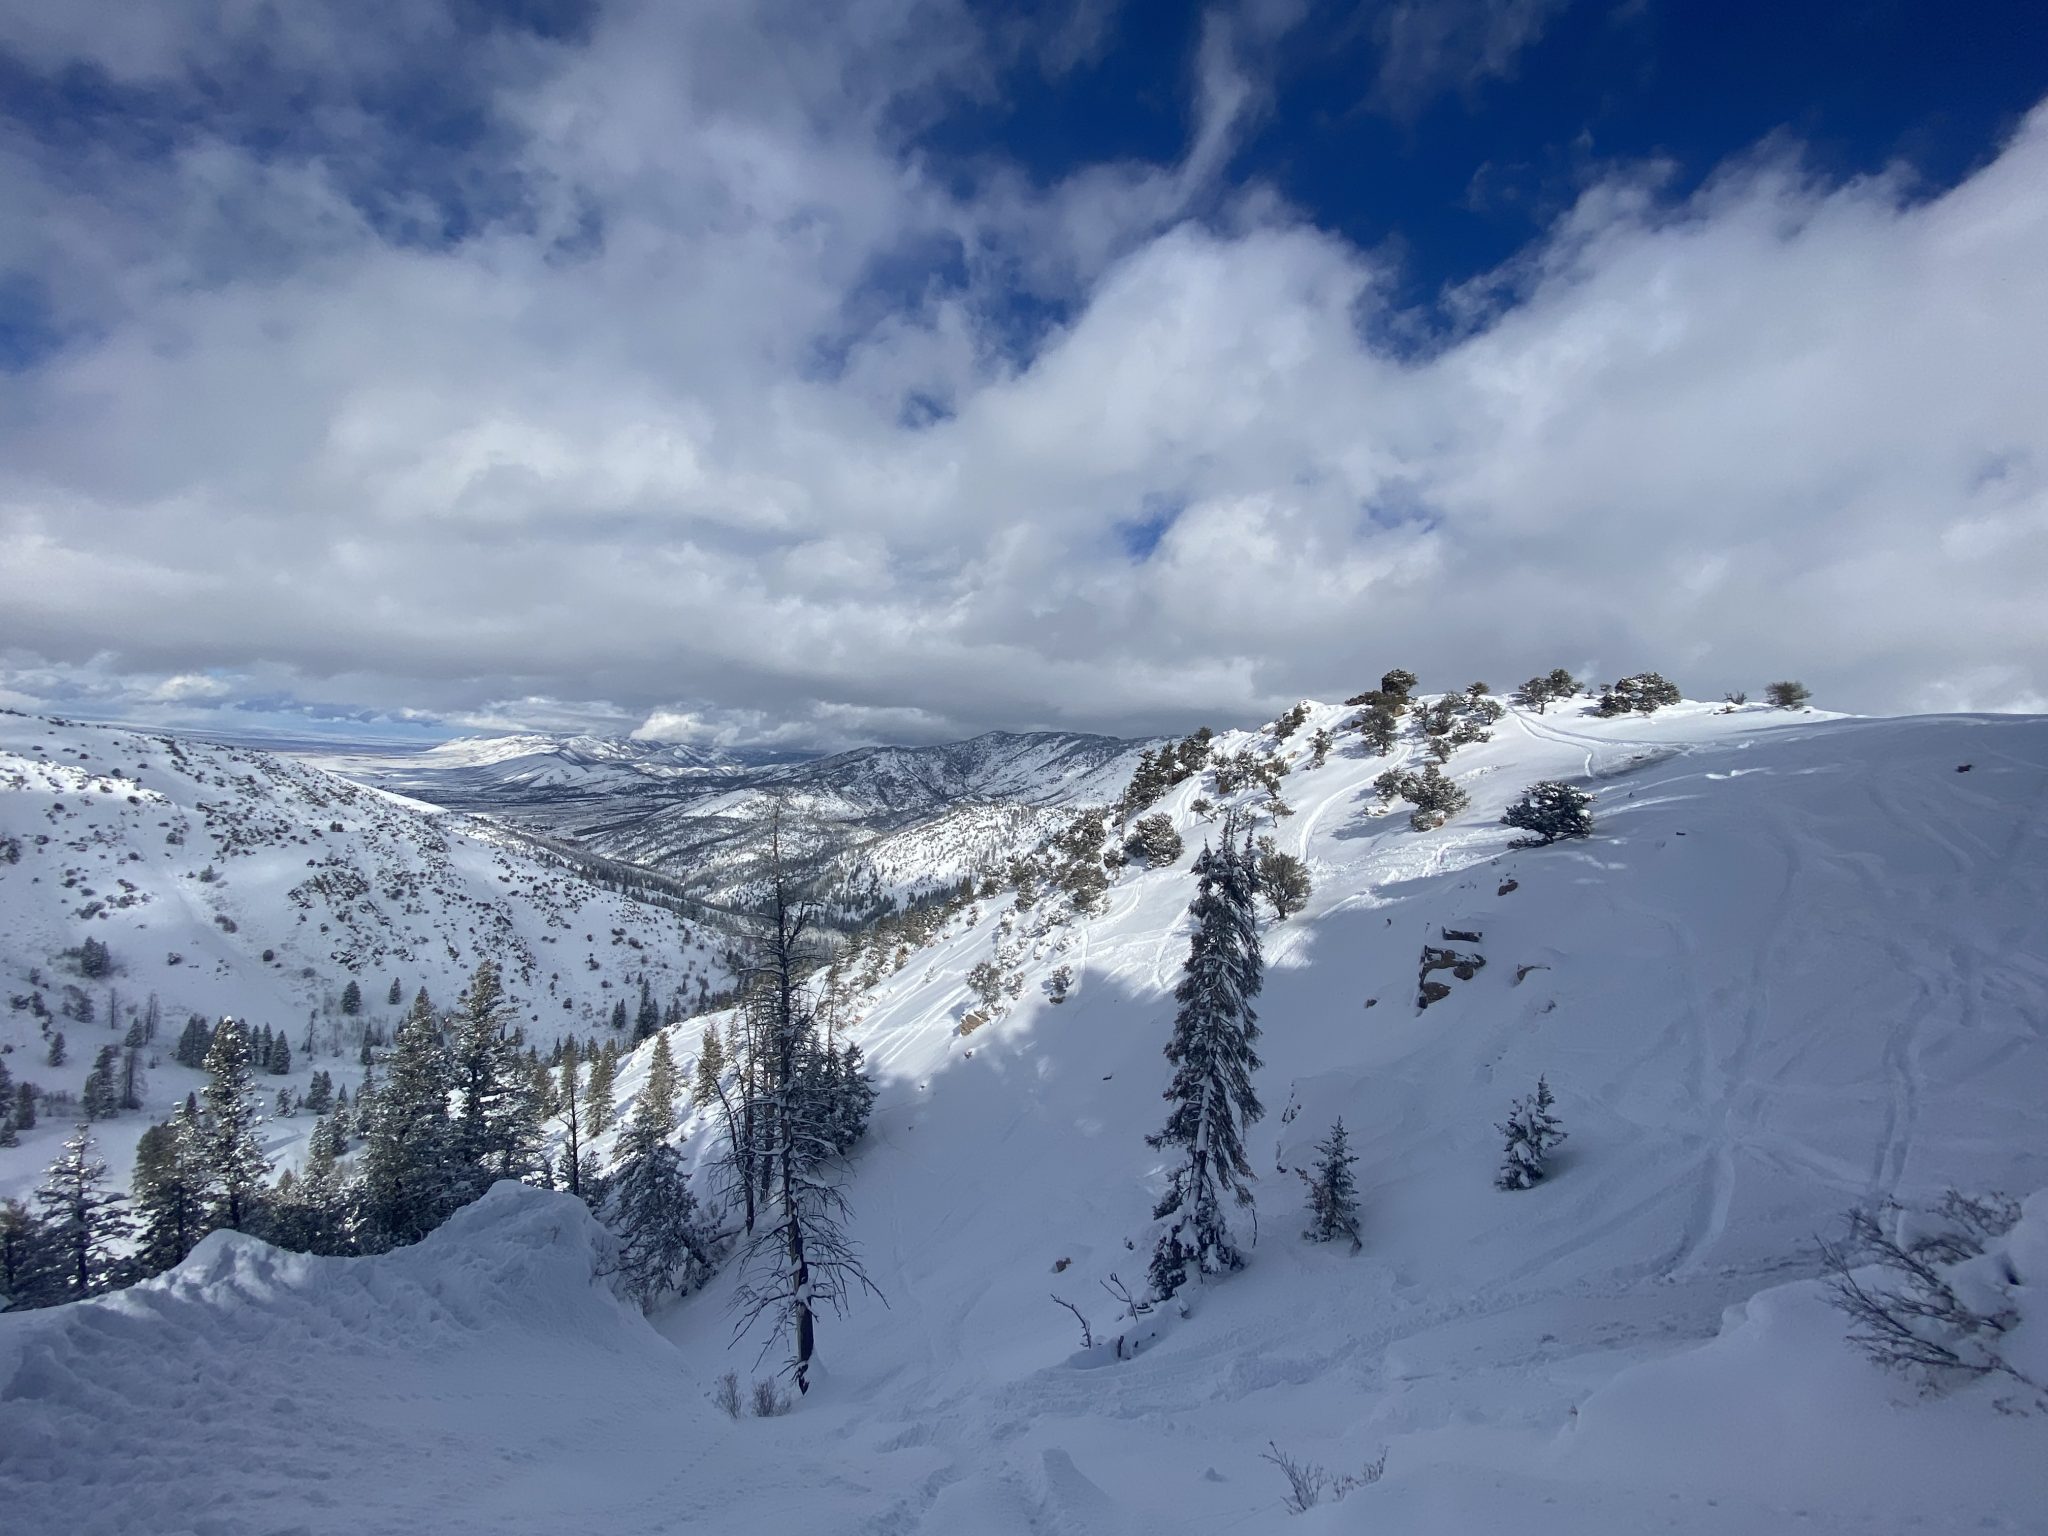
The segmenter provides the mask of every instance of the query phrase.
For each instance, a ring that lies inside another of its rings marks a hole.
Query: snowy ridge
[[[1530,1532],[1536,1536],[2033,1528],[2042,1502],[2042,1416],[2011,1383],[1980,1381],[1926,1401],[1855,1354],[1819,1292],[1812,1238],[1859,1201],[2048,1187],[2048,720],[1988,717],[1851,720],[1683,705],[1644,719],[1598,720],[1572,705],[1509,717],[1446,765],[1473,803],[1439,832],[1417,833],[1372,793],[1374,776],[1419,754],[1364,757],[1345,735],[1323,768],[1308,766],[1311,733],[1350,714],[1320,705],[1290,740],[1233,732],[1215,744],[1284,754],[1290,816],[1268,830],[1310,864],[1316,890],[1304,912],[1264,929],[1257,1244],[1244,1273],[1199,1291],[1131,1360],[1084,1350],[1050,1290],[1078,1304],[1105,1340],[1126,1329],[1098,1282],[1142,1275],[1173,988],[1186,947],[1187,867],[1125,870],[1096,918],[985,900],[859,996],[852,1026],[883,1086],[869,1140],[851,1167],[854,1234],[889,1302],[822,1325],[819,1386],[789,1419],[726,1421],[705,1406],[718,1373],[762,1374],[750,1344],[728,1352],[730,1275],[655,1317],[669,1344],[617,1365],[601,1347],[520,1378],[556,1341],[512,1306],[502,1335],[451,1334],[431,1362],[392,1346],[393,1387],[347,1374],[319,1425],[280,1425],[282,1389],[231,1393],[222,1412],[252,1444],[275,1438],[351,1486],[380,1483],[387,1441],[443,1410],[454,1426],[443,1463],[331,1506],[217,1454],[125,1394],[137,1371],[176,1382],[210,1359],[254,1382],[267,1368],[222,1325],[65,1359],[66,1380],[36,1374],[36,1339],[115,1326],[120,1298],[0,1322],[0,1359],[29,1330],[13,1379],[0,1363],[0,1416],[41,1395],[97,1403],[102,1437],[154,1447],[152,1509],[205,1504],[216,1529],[516,1531],[726,1529],[891,1533]],[[1338,1113],[1360,1157],[1364,1252],[1305,1245],[1297,1166]],[[1522,1194],[1492,1188],[1501,1115],[1546,1072],[1570,1137],[1550,1181]],[[1499,812],[1530,781],[1551,776],[1596,789],[1591,841],[1517,850]],[[2028,1363],[2040,1356],[2048,1209],[2037,1196],[1997,1257]],[[1383,1479],[1291,1522],[1266,1443],[1344,1474],[1386,1453]],[[1452,942],[1487,962],[1425,1011],[1416,1007],[1420,948]],[[992,957],[1021,981],[1015,1001],[966,1036],[971,968]],[[477,1225],[381,1259],[324,1262],[369,1278],[459,1242],[495,1252]],[[1207,775],[1160,802],[1194,848],[1212,828],[1192,811]],[[559,1198],[501,1189],[492,1219]],[[645,1078],[644,1050],[620,1074],[622,1109]],[[1043,988],[1058,965],[1074,973],[1065,1003]],[[687,1077],[697,1020],[675,1039]],[[693,1109],[691,1153],[711,1150]]]

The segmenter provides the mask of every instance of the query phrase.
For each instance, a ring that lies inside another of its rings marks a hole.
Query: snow
[[[1246,1270],[1149,1319],[1135,1359],[1082,1351],[1065,1296],[1107,1342],[1125,1327],[1100,1282],[1143,1276],[1142,1234],[1164,1162],[1142,1139],[1163,1120],[1172,986],[1186,949],[1196,783],[1162,802],[1190,843],[1178,868],[1124,873],[1103,916],[1060,927],[989,901],[863,998],[854,1030],[884,1088],[850,1181],[854,1236],[887,1299],[821,1322],[818,1387],[785,1419],[728,1421],[709,1404],[718,1373],[765,1374],[752,1340],[731,1350],[730,1275],[642,1323],[591,1278],[600,1239],[567,1198],[504,1187],[416,1249],[361,1261],[297,1259],[217,1236],[177,1272],[128,1294],[0,1320],[0,1493],[34,1530],[837,1531],[882,1533],[1529,1532],[1529,1536],[2038,1529],[2048,1496],[2048,1411],[2008,1378],[1927,1395],[1865,1362],[1822,1297],[1813,1240],[1858,1201],[2048,1187],[2048,720],[1981,716],[1869,720],[1683,705],[1647,719],[1597,720],[1571,705],[1509,718],[1447,765],[1474,803],[1440,832],[1411,833],[1403,807],[1379,815],[1370,780],[1393,761],[1337,753],[1308,769],[1308,737],[1349,712],[1321,705],[1288,743],[1281,845],[1307,859],[1317,888],[1304,913],[1265,928],[1257,1244]],[[1294,1172],[1340,1112],[1357,1154],[1364,1252],[1300,1241],[1306,1194]],[[1547,1072],[1569,1140],[1535,1190],[1497,1192],[1498,1119]],[[2048,1196],[2035,1194],[1996,1257],[2018,1311],[2013,1360],[2042,1380]],[[1594,788],[1594,839],[1515,851],[1498,814],[1528,783],[1551,777]],[[1290,1521],[1267,1443],[1343,1475],[1387,1452],[1383,1479]],[[1415,1007],[1418,952],[1448,927],[1477,931],[1486,966],[1424,1012]],[[1002,946],[1024,975],[1020,999],[966,1039],[967,971]],[[1068,1002],[1050,1004],[1040,983],[1060,963],[1076,971]],[[646,1066],[621,1071],[622,1117]],[[699,1022],[677,1036],[685,1077]]]

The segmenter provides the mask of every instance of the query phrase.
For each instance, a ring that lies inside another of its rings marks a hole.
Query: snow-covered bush
[[[1149,866],[1157,868],[1169,866],[1177,862],[1184,851],[1184,841],[1166,813],[1155,813],[1140,818],[1133,826],[1125,844],[1125,851],[1130,857],[1143,859]]]
[[[1613,717],[1632,712],[1648,715],[1654,713],[1658,708],[1678,703],[1681,698],[1679,689],[1654,671],[1624,677],[1612,684],[1603,686],[1595,712],[1604,717]]]

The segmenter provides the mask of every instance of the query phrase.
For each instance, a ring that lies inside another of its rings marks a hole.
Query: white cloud
[[[331,156],[266,163],[228,141],[197,141],[116,197],[25,145],[0,158],[0,189],[40,214],[8,260],[78,258],[56,295],[94,328],[0,385],[0,639],[11,689],[50,699],[100,685],[131,701],[200,681],[478,724],[627,729],[664,740],[830,742],[1040,723],[1137,730],[1252,717],[1307,692],[1343,695],[1399,662],[1438,682],[1511,681],[1560,662],[1614,672],[1658,665],[1702,695],[1793,673],[1838,708],[2022,702],[2048,694],[2048,401],[2034,339],[2048,332],[2048,117],[2037,114],[1991,166],[1933,202],[1888,179],[1824,186],[1781,157],[1733,168],[1681,205],[1632,176],[1593,187],[1542,244],[1466,296],[1467,335],[1419,358],[1366,340],[1402,331],[1374,257],[1306,224],[1263,191],[1212,186],[1259,88],[1245,55],[1291,15],[1215,22],[1193,72],[1189,155],[1177,166],[1099,165],[1045,190],[995,170],[972,196],[928,176],[895,125],[937,95],[984,88],[982,46],[961,12],[904,1],[805,29],[774,8],[627,8],[581,41],[499,47],[490,99],[529,135],[495,151],[517,192],[459,243],[392,243]],[[1008,343],[1019,284],[1068,308],[1032,350]],[[910,252],[956,249],[961,282],[903,288]],[[1152,516],[1164,526],[1141,559],[1118,530]],[[946,407],[921,425],[904,414],[913,393]],[[161,47],[120,67],[173,69]],[[1202,186],[1214,217],[1183,221]],[[350,80],[385,66],[353,52]]]

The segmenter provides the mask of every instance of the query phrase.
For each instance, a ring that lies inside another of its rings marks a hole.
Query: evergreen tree
[[[334,1090],[331,1074],[324,1069],[313,1072],[303,1102],[303,1107],[309,1112],[317,1116],[329,1115],[334,1107]]]
[[[326,1123],[317,1124],[308,1140],[306,1161],[297,1179],[288,1172],[280,1179],[273,1195],[272,1241],[292,1250],[320,1254],[344,1253],[351,1249],[347,1231],[346,1190],[337,1162],[336,1140]]]
[[[530,1077],[523,1058],[523,1035],[511,1024],[509,1000],[504,995],[496,965],[487,959],[476,968],[456,1019],[452,1050],[456,1099],[456,1147],[459,1160],[472,1171],[472,1191],[477,1193],[493,1179],[518,1177],[530,1170],[538,1151],[539,1130]]]
[[[253,1078],[250,1040],[244,1024],[226,1016],[215,1029],[205,1064],[210,1079],[201,1094],[203,1157],[216,1198],[215,1225],[248,1232],[255,1223],[270,1164],[262,1150],[258,1132],[263,1120]]]
[[[55,1253],[42,1224],[24,1203],[11,1199],[0,1201],[0,1310],[23,1310],[55,1303],[64,1298]]]
[[[144,1066],[144,1053],[147,1041],[147,1028],[143,1019],[137,1019],[130,1027],[125,1038],[120,1067],[120,1085],[117,1101],[119,1108],[125,1110],[140,1110],[143,1106],[143,1096],[146,1086]]]
[[[1501,1190],[1525,1190],[1545,1178],[1548,1153],[1567,1138],[1551,1111],[1555,1101],[1544,1077],[1540,1077],[1535,1095],[1513,1102],[1508,1120],[1497,1127],[1505,1137],[1504,1159],[1495,1183]]]
[[[34,1085],[26,1079],[16,1085],[13,1121],[14,1130],[23,1131],[33,1129],[37,1123],[36,1092]]]
[[[1796,710],[1804,707],[1811,699],[1811,691],[1801,682],[1789,680],[1769,683],[1766,688],[1766,698],[1773,707],[1783,710]]]
[[[563,1125],[563,1158],[562,1181],[570,1193],[582,1196],[581,1166],[586,1140],[581,1104],[579,1055],[575,1038],[571,1035],[561,1044],[557,1095],[558,1113]]]
[[[41,1209],[41,1226],[55,1256],[65,1300],[91,1296],[106,1288],[113,1274],[115,1249],[133,1227],[122,1195],[105,1187],[106,1163],[93,1155],[90,1125],[80,1124],[64,1145],[64,1151],[49,1168],[35,1198]]]
[[[1348,1151],[1348,1138],[1340,1116],[1325,1139],[1316,1145],[1318,1160],[1314,1173],[1300,1172],[1309,1189],[1311,1224],[1303,1235],[1312,1241],[1327,1242],[1341,1236],[1350,1239],[1354,1253],[1363,1245],[1359,1231],[1356,1184],[1350,1168],[1358,1159]]]
[[[635,1107],[634,1121],[645,1120],[650,1134],[665,1140],[675,1129],[679,1080],[666,1033],[656,1033],[650,1057],[648,1077]]]
[[[395,977],[391,981],[387,994],[387,1005],[395,1007],[400,1005],[403,1000],[402,984],[399,978]]]
[[[210,1179],[204,1163],[203,1139],[194,1116],[181,1113],[146,1130],[138,1144],[132,1184],[136,1208],[142,1224],[137,1253],[138,1268],[145,1277],[163,1272],[180,1263],[209,1229],[206,1207]]]
[[[81,1096],[81,1106],[88,1119],[109,1119],[118,1115],[119,1101],[118,1083],[119,1073],[118,1049],[111,1044],[101,1048],[85,1081]]]
[[[113,964],[109,948],[104,942],[88,937],[82,941],[78,954],[79,973],[89,979],[101,979],[111,974]]]
[[[1593,822],[1588,809],[1594,796],[1563,781],[1541,781],[1529,787],[1503,814],[1501,823],[1531,832],[1532,838],[1514,840],[1512,847],[1546,846],[1561,839],[1584,838],[1591,835]]]
[[[1260,1062],[1252,1047],[1259,1033],[1251,1000],[1261,989],[1263,964],[1253,905],[1256,885],[1250,846],[1238,847],[1234,825],[1227,823],[1218,849],[1204,848],[1195,865],[1199,891],[1190,909],[1196,925],[1183,977],[1175,992],[1178,1008],[1166,1056],[1176,1069],[1165,1095],[1173,1105],[1162,1131],[1146,1139],[1152,1147],[1173,1149],[1179,1159],[1153,1215],[1162,1225],[1150,1266],[1151,1289],[1162,1299],[1174,1295],[1185,1283],[1190,1265],[1203,1276],[1239,1269],[1243,1261],[1228,1228],[1223,1196],[1248,1206],[1252,1172],[1243,1147],[1243,1132],[1264,1113],[1250,1081]]]
[[[362,992],[359,982],[352,978],[346,984],[340,997],[340,1010],[346,1016],[352,1017],[361,1013],[363,1003]]]
[[[16,1097],[15,1086],[4,1059],[0,1057],[0,1147],[9,1147],[18,1144],[16,1122]]]
[[[1329,755],[1335,744],[1335,738],[1327,727],[1320,727],[1311,735],[1311,745],[1310,768],[1322,768],[1326,763]]]
[[[636,1112],[622,1140],[623,1163],[604,1204],[604,1222],[618,1239],[616,1270],[645,1311],[666,1291],[689,1292],[711,1272],[711,1255],[680,1153],[659,1130],[659,1114]]]
[[[456,1131],[448,1110],[454,1075],[431,1006],[415,1003],[394,1038],[388,1079],[376,1093],[363,1127],[365,1144],[360,1163],[360,1200],[366,1247],[378,1250],[416,1242],[434,1229],[458,1204],[468,1180],[459,1158]],[[359,1118],[367,1091],[358,1092]]]
[[[611,1041],[607,1041],[593,1059],[585,1092],[585,1117],[588,1135],[593,1138],[605,1133],[613,1124],[616,1060]]]
[[[285,1031],[279,1030],[270,1041],[265,1064],[267,1071],[274,1075],[288,1075],[292,1069],[292,1054]]]
[[[1178,861],[1184,850],[1184,841],[1166,813],[1156,813],[1139,818],[1125,843],[1126,852],[1132,857],[1143,859],[1148,866],[1155,868],[1167,867]]]
[[[660,1014],[648,979],[643,975],[640,980],[638,1005],[634,1020],[634,1044],[641,1043],[653,1035],[660,1025]]]
[[[1296,856],[1280,851],[1271,838],[1261,839],[1256,868],[1258,888],[1272,905],[1276,919],[1282,921],[1302,908],[1312,893],[1313,887],[1306,864]]]
[[[52,1035],[46,1054],[46,1065],[54,1068],[65,1065],[68,1055],[66,1037],[61,1030]]]
[[[195,1014],[190,1017],[174,1049],[174,1060],[180,1064],[195,1069],[202,1069],[211,1043],[211,1030],[202,1016]]]

